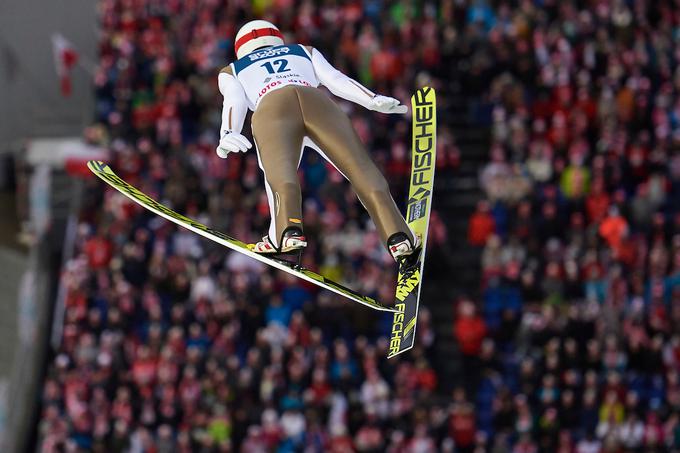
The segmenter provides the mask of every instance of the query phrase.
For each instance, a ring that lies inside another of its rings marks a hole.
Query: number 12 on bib
[[[420,253],[415,252],[410,260],[400,263],[395,299],[395,307],[398,311],[394,313],[388,352],[388,358],[394,357],[412,348],[415,341],[418,311],[432,198],[436,157],[436,97],[434,88],[425,87],[418,90],[411,98],[413,122],[412,141],[412,164],[406,218],[408,225],[413,232],[422,238],[422,248]]]

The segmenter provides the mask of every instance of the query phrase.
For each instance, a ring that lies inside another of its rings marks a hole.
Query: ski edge
[[[267,257],[248,250],[247,244],[243,242],[208,227],[194,220],[188,218],[161,204],[120,178],[105,162],[97,161],[88,161],[87,166],[95,175],[122,194],[146,209],[178,225],[230,249],[250,257],[265,264],[288,273],[341,296],[347,299],[378,311],[396,313],[398,309],[386,306],[374,300],[308,269],[296,270]],[[124,187],[128,188],[133,192],[137,192],[143,195],[146,200],[137,199],[132,193],[125,192]],[[160,206],[165,212],[155,207]],[[113,181],[107,178],[111,177]]]

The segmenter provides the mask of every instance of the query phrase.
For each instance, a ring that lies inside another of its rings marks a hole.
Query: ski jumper
[[[260,168],[263,170],[271,217],[268,239],[277,245],[286,229],[292,227],[302,228],[302,198],[297,172],[304,146],[310,146],[316,150],[347,178],[374,222],[384,243],[393,233],[402,232],[413,238],[390,193],[388,184],[359,139],[348,118],[337,105],[316,87],[323,83],[333,94],[365,106],[375,94],[332,67],[318,50],[300,45],[292,44],[256,50],[224,68],[219,75],[220,90],[224,97],[222,134],[241,131],[247,109],[254,111],[251,124]]]

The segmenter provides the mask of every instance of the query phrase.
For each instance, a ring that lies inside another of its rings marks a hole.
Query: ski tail
[[[393,315],[393,322],[388,353],[388,358],[394,357],[412,348],[414,344],[417,325],[417,318],[424,265],[433,189],[436,158],[436,91],[430,87],[425,87],[416,91],[411,100],[413,120],[412,141],[412,164],[406,218],[407,224],[415,234],[420,235],[422,242],[422,249],[418,262],[407,270],[400,270],[395,296],[396,302],[395,307],[400,311]]]

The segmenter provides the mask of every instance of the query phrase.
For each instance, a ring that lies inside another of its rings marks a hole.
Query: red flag
[[[73,68],[78,61],[79,55],[73,46],[64,36],[59,33],[57,33],[52,36],[53,51],[56,71],[60,81],[60,87],[62,95],[66,97],[70,96],[72,91],[71,78],[71,73]]]

